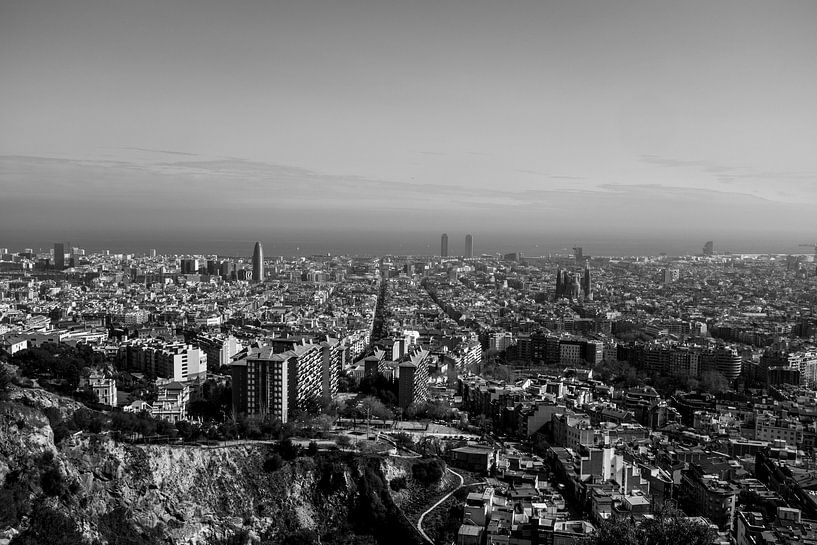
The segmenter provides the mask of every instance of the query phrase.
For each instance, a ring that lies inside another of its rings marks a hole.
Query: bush
[[[416,462],[412,467],[412,477],[420,484],[427,487],[437,483],[442,479],[445,471],[445,465],[443,461],[437,458],[425,459]]]
[[[282,542],[283,545],[312,545],[320,543],[320,536],[312,530],[306,529],[300,529],[285,537]]]
[[[4,528],[8,526],[15,526],[19,521],[19,514],[17,498],[12,490],[0,489],[0,528]]]
[[[316,442],[314,441],[310,441],[306,450],[306,455],[312,457],[316,456],[318,453],[318,446]]]
[[[300,455],[302,450],[301,447],[293,443],[291,439],[287,438],[280,443],[279,448],[279,452],[283,459],[290,461],[296,459]]]
[[[413,449],[414,445],[414,441],[411,435],[405,432],[398,432],[394,437],[395,442],[397,447],[401,448],[405,450],[409,450]]]
[[[277,454],[273,454],[265,459],[263,465],[263,470],[267,473],[272,473],[276,471],[282,467],[284,461],[281,455]]]
[[[2,363],[0,363],[0,398],[5,397],[12,383],[13,376],[8,372],[6,366]]]
[[[348,467],[342,455],[335,454],[331,454],[318,459],[318,473],[320,477],[317,482],[317,489],[321,492],[328,495],[343,489],[346,485],[346,471]]]
[[[52,466],[44,471],[40,476],[40,483],[44,493],[49,496],[53,496],[60,497],[68,492],[68,484],[57,466]]]
[[[339,447],[344,448],[348,447],[351,443],[351,439],[346,435],[339,435],[335,440],[336,443]]]
[[[30,493],[38,477],[36,473],[23,470],[9,472],[5,479],[5,487],[0,490],[0,528],[17,525],[22,517],[29,514],[30,508]]]
[[[194,441],[201,436],[201,428],[197,425],[192,424],[187,421],[180,421],[176,423],[176,429],[179,435],[183,440],[187,442]]]
[[[45,543],[52,545],[74,545],[84,542],[83,536],[78,530],[76,525],[71,518],[49,507],[39,504],[31,515],[31,526],[24,532],[15,536],[9,545],[39,545]]]
[[[392,490],[396,492],[400,492],[401,490],[405,489],[407,485],[407,481],[406,477],[403,476],[392,479],[389,485]]]

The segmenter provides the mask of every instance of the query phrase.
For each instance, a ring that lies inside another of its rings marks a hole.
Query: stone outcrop
[[[52,406],[67,414],[78,407],[44,391],[14,391],[11,400],[0,402],[0,486],[9,491],[13,485],[28,495],[28,512],[20,512],[17,520],[0,527],[0,544],[31,526],[31,506],[42,504],[68,517],[87,542],[110,543],[114,536],[128,535],[131,543],[168,543],[201,544],[220,543],[231,536],[242,535],[245,542],[277,542],[294,531],[311,530],[321,536],[340,528],[354,528],[350,520],[359,514],[362,495],[376,496],[375,503],[384,504],[384,512],[395,509],[393,501],[360,480],[365,476],[387,485],[391,479],[407,476],[406,462],[347,454],[331,454],[298,458],[267,474],[263,464],[275,447],[263,444],[215,448],[188,446],[137,446],[116,442],[103,434],[77,433],[54,445],[54,435],[44,411]],[[48,471],[64,486],[61,493],[47,494],[43,474]],[[25,477],[28,486],[19,485]]]

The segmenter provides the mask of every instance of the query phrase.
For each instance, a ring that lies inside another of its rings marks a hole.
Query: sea
[[[255,241],[262,242],[265,257],[282,256],[338,255],[361,256],[404,255],[432,256],[440,253],[440,232],[308,231],[291,232],[262,229],[252,231],[224,233],[217,230],[188,232],[138,233],[85,232],[44,234],[0,233],[0,247],[15,252],[31,247],[36,253],[50,250],[55,242],[65,242],[66,252],[72,247],[80,247],[90,253],[108,250],[112,253],[146,254],[152,249],[163,255],[211,255],[245,257],[251,255]],[[692,237],[675,235],[629,235],[612,233],[579,235],[546,233],[488,233],[473,232],[474,256],[517,252],[529,257],[572,255],[575,247],[581,247],[585,256],[614,257],[667,255],[671,256],[700,255],[706,240],[713,240],[716,254],[767,254],[814,255],[813,240],[800,239],[731,235],[727,237]],[[448,230],[449,256],[463,255],[466,233]]]

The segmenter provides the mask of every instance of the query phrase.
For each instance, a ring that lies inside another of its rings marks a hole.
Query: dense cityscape
[[[16,544],[36,529],[39,508],[58,512],[57,500],[71,509],[73,489],[95,490],[83,474],[54,459],[70,459],[96,443],[163,454],[185,465],[177,453],[192,450],[261,456],[266,474],[341,455],[378,461],[383,489],[375,503],[385,515],[349,529],[347,539],[322,533],[324,513],[300,514],[294,527],[280,527],[256,505],[246,512],[230,508],[243,522],[224,524],[218,508],[201,503],[192,511],[122,525],[151,543],[158,523],[175,542],[220,543],[270,542],[281,543],[368,543],[366,534],[381,542],[389,525],[405,524],[399,542],[514,545],[610,543],[625,529],[639,540],[667,523],[704,543],[748,545],[817,544],[817,254],[721,254],[710,240],[696,256],[590,257],[581,249],[543,256],[478,254],[478,238],[468,234],[462,245],[441,234],[439,256],[268,256],[259,241],[244,256],[132,254],[89,251],[60,242],[47,252],[0,247],[0,361],[5,412],[3,449],[5,482],[0,537]],[[16,414],[23,405],[42,409],[50,434],[36,441]],[[111,542],[111,522],[70,526],[65,535]],[[38,484],[25,484],[13,443],[44,466]],[[181,508],[158,496],[150,500],[171,514]],[[105,470],[96,480],[117,480],[123,470]]]

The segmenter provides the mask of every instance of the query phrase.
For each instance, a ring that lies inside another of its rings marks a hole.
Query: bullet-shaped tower
[[[252,283],[259,283],[264,281],[263,256],[263,250],[261,242],[257,241],[255,244],[252,259],[253,272],[252,277]]]

